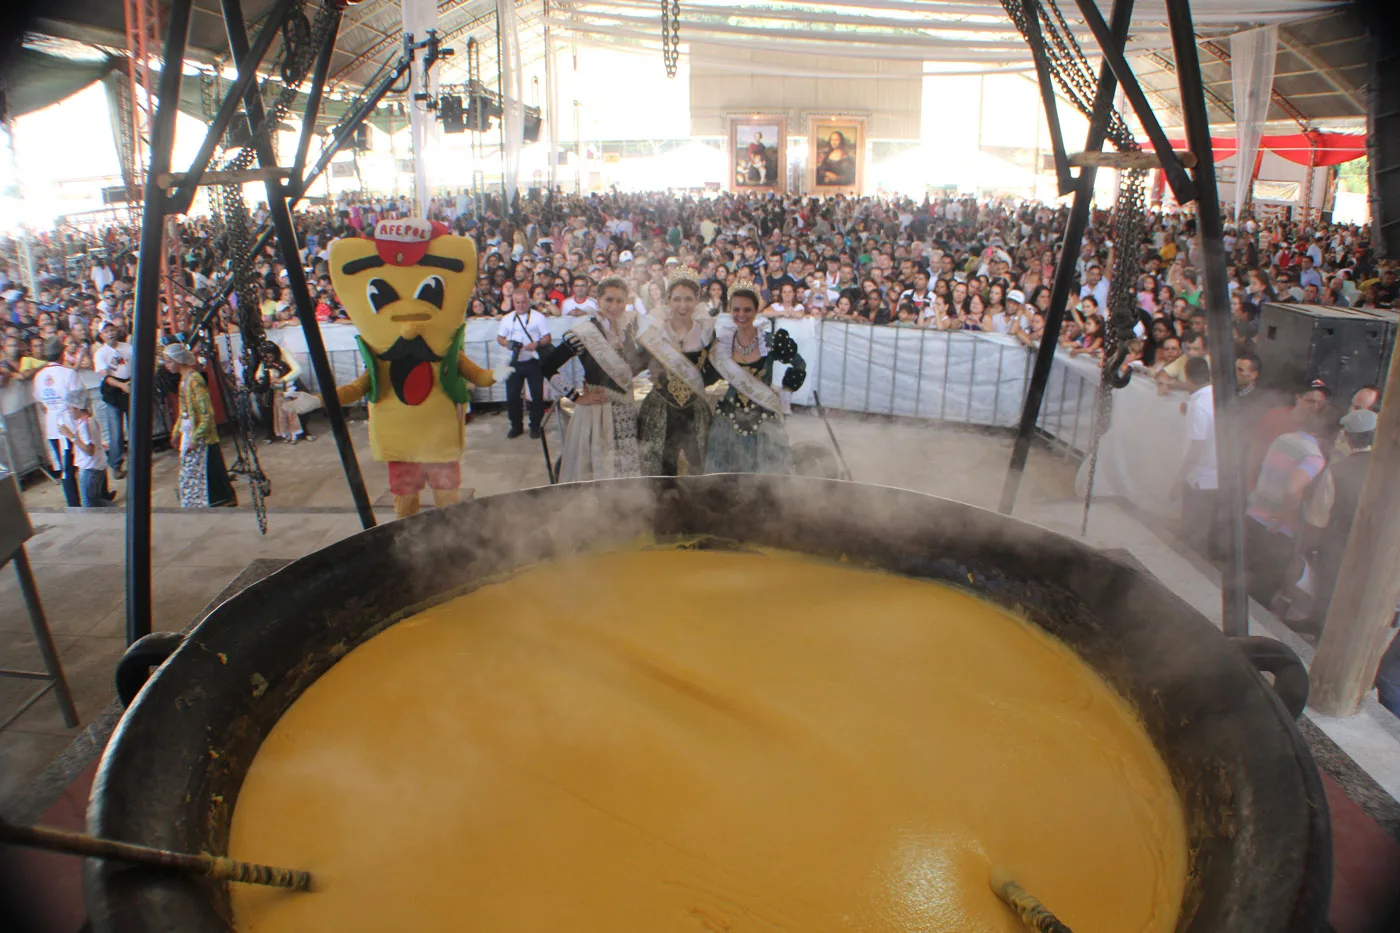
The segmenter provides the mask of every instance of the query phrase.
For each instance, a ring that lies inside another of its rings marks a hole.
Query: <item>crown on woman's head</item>
[[[726,294],[726,304],[730,303],[736,295],[747,295],[753,298],[756,306],[761,307],[763,303],[757,286],[751,283],[736,282],[727,287]]]
[[[667,287],[667,297],[677,286],[684,285],[691,287],[698,295],[701,291],[699,279],[689,268],[679,268],[669,276]]]

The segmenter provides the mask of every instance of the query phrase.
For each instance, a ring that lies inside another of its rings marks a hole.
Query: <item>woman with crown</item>
[[[708,441],[705,465],[706,472],[765,473],[794,473],[793,458],[783,422],[791,392],[800,389],[806,378],[806,366],[787,330],[766,333],[755,325],[760,299],[755,288],[738,284],[729,290],[729,310],[734,327],[717,332],[709,356],[710,366],[729,386],[718,405]],[[787,366],[779,387],[773,385],[774,367],[777,362]]]
[[[650,370],[653,387],[639,408],[638,439],[642,475],[668,475],[697,474],[704,471],[704,453],[712,417],[711,404],[705,388],[719,377],[706,363],[713,332],[710,318],[695,319],[701,287],[692,274],[681,272],[667,286],[665,314],[652,314],[636,336],[641,360]]]
[[[598,283],[598,311],[576,321],[564,335],[562,343],[545,357],[541,372],[555,385],[559,370],[571,359],[578,358],[583,369],[583,385],[575,396],[576,408],[565,429],[558,481],[569,482],[639,475],[638,410],[633,395],[633,376],[641,367],[636,347],[637,315],[628,309],[629,289],[624,279],[614,276]]]

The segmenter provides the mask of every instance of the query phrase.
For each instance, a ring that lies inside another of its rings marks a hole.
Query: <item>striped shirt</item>
[[[1298,431],[1279,436],[1270,445],[1262,463],[1254,490],[1248,499],[1247,516],[1273,530],[1296,537],[1300,522],[1299,503],[1286,504],[1287,491],[1293,476],[1299,470],[1305,472],[1310,481],[1316,478],[1327,464],[1316,437],[1306,432]]]

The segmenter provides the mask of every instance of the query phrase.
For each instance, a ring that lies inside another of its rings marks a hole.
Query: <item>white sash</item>
[[[711,352],[711,362],[731,386],[743,396],[775,414],[782,414],[781,400],[778,392],[770,385],[761,380],[751,371],[734,360],[732,346],[737,330],[733,330],[717,336]],[[767,336],[760,330],[758,336],[761,354],[768,354]]]
[[[703,377],[699,370],[663,332],[665,324],[648,321],[639,334],[637,340],[642,346],[675,377],[681,379],[697,395],[703,395],[705,388]]]
[[[632,371],[630,366],[608,340],[602,330],[602,324],[590,317],[574,324],[569,331],[577,339],[592,358],[624,393],[629,392],[631,387]],[[625,319],[620,319],[616,325],[620,328],[625,327]]]

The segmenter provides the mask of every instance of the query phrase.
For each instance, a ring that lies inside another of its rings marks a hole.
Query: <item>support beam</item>
[[[1178,202],[1184,204],[1196,199],[1192,181],[1175,157],[1174,152],[1124,54],[1122,42],[1114,45],[1110,30],[1094,0],[1076,0],[1086,22],[1101,48],[1103,60],[1111,69],[1162,162],[1162,171]]]
[[[129,435],[130,471],[127,494],[127,544],[126,631],[129,644],[151,632],[151,529],[152,449],[158,301],[162,285],[161,272],[165,195],[158,183],[158,175],[169,171],[179,104],[182,68],[189,30],[192,0],[172,0],[168,13],[163,61],[177,66],[162,68],[155,114],[151,129],[151,155],[145,183],[144,209],[137,265],[132,338],[133,351]]]
[[[1054,360],[1060,330],[1075,277],[1076,263],[1089,217],[1096,175],[1096,167],[1088,165],[1079,170],[1074,198],[1066,224],[1051,292],[1050,307],[1037,351],[1031,378],[999,506],[1000,513],[1010,515],[1013,510],[1030,451],[1030,447]],[[1133,0],[1114,0],[1110,24],[1103,46],[1105,60],[1100,69],[1089,130],[1085,145],[1086,152],[1097,152],[1103,147],[1112,115],[1116,85],[1115,73],[1108,62],[1111,53],[1124,49],[1131,20]]]
[[[180,214],[188,211],[193,202],[200,177],[205,171],[248,89],[257,87],[258,68],[280,29],[281,24],[291,4],[291,0],[279,0],[272,10],[272,15],[264,25],[255,44],[243,55],[238,56],[237,76],[209,127],[199,151],[179,183],[181,190],[170,192],[166,207],[167,213]]]
[[[1058,116],[1055,90],[1039,18],[1039,0],[1022,0],[1023,16],[1027,26],[1027,41],[1030,46],[1036,69],[1039,89],[1050,135],[1058,185],[1058,195],[1062,197],[1074,191],[1074,179],[1070,171],[1060,121]]]
[[[1110,168],[1122,171],[1131,169],[1148,170],[1159,168],[1162,162],[1154,152],[1140,150],[1117,152],[1087,152],[1075,153],[1068,156],[1069,165],[1075,167],[1093,166],[1097,168]],[[1188,151],[1176,152],[1179,163],[1188,168],[1194,168],[1197,162],[1195,154]]]
[[[376,522],[342,409],[336,395],[335,382],[311,299],[285,189],[276,180],[267,180],[265,184],[268,208],[276,235],[312,364],[346,477],[363,527],[372,528]],[[267,118],[259,90],[253,86],[246,95],[244,103],[253,132],[254,145],[260,164],[269,168],[275,164],[275,154],[268,134],[262,131]],[[249,43],[240,0],[220,0],[231,51],[240,61],[248,53]]]
[[[305,186],[302,181],[311,140],[314,134],[326,83],[331,58],[334,51],[343,15],[337,10],[332,14],[333,18],[322,46],[317,55],[311,77],[311,85],[304,111],[298,144],[293,166],[293,176],[297,191],[305,191]]]
[[[294,172],[291,168],[274,166],[237,170],[205,172],[195,180],[193,187],[211,186],[231,184],[241,184],[259,181],[266,181],[292,177]],[[157,183],[160,188],[167,189],[189,186],[194,178],[192,173],[167,173],[157,175]]]
[[[1208,350],[1210,354],[1220,501],[1218,507],[1225,530],[1225,566],[1222,578],[1222,624],[1226,636],[1248,635],[1248,597],[1245,585],[1243,455],[1242,439],[1236,432],[1237,390],[1223,228],[1207,110],[1202,90],[1203,84],[1189,0],[1165,0],[1168,20],[1171,27],[1185,130],[1190,147],[1196,155],[1197,227],[1204,275],[1202,303],[1208,319]]]

